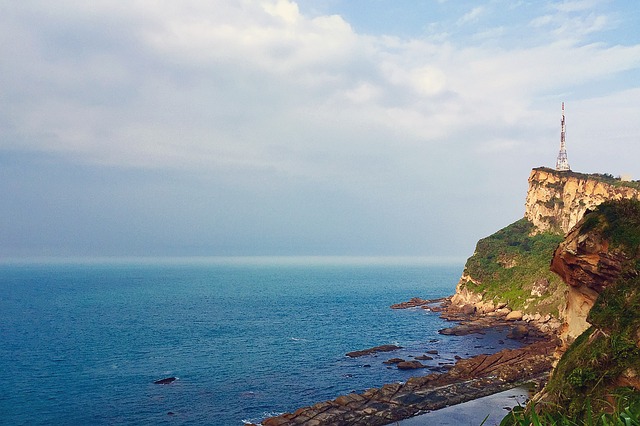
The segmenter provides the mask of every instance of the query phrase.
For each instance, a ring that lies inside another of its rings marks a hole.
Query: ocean
[[[461,262],[442,263],[418,259],[290,258],[213,258],[209,259],[114,260],[2,263],[0,267],[0,362],[3,371],[0,383],[0,423],[16,425],[186,424],[239,425],[346,394],[428,373],[426,369],[406,373],[381,363],[388,358],[420,355],[431,349],[439,352],[428,364],[433,367],[454,362],[453,355],[469,356],[517,345],[509,341],[496,349],[497,336],[441,336],[436,331],[449,325],[436,314],[421,309],[391,310],[390,305],[413,297],[438,298],[452,294],[463,267]],[[384,344],[397,344],[404,348],[396,352],[351,359],[345,353]],[[153,382],[166,377],[178,377],[172,384],[158,385]]]

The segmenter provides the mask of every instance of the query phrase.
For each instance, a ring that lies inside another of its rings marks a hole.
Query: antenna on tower
[[[557,160],[556,165],[556,171],[570,171],[570,167],[568,161],[566,149],[565,136],[565,123],[564,102],[562,102],[561,132],[560,143],[560,149]]]

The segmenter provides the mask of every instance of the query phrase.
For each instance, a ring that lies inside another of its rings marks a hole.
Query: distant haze
[[[476,240],[522,217],[530,168],[554,165],[559,146],[561,101],[565,101],[568,160],[574,170],[640,177],[640,10],[635,2],[608,0],[517,2],[512,1],[304,0],[65,1],[53,2],[0,0],[0,257],[43,256],[181,256],[290,255],[470,256]]]

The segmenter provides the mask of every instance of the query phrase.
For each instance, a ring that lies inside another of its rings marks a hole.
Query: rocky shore
[[[391,309],[426,309],[440,313],[441,317],[457,324],[439,331],[443,335],[466,335],[476,333],[483,334],[490,328],[502,327],[508,330],[508,338],[519,340],[526,346],[516,349],[507,349],[491,354],[480,355],[466,359],[456,356],[456,364],[445,367],[445,371],[412,378],[403,383],[388,384],[359,393],[344,395],[337,398],[263,420],[262,426],[283,426],[304,425],[313,426],[336,425],[346,426],[357,425],[385,425],[433,410],[487,396],[526,383],[536,382],[539,386],[546,382],[554,360],[553,354],[557,345],[555,333],[560,324],[552,318],[528,316],[516,311],[511,311],[504,306],[489,306],[479,301],[475,304],[465,303],[454,303],[450,297],[434,300],[414,298],[409,301],[392,305]],[[414,362],[392,357],[387,363],[408,369],[424,368],[416,356]],[[392,351],[393,347],[382,346],[351,353],[347,356],[360,356],[373,353]],[[425,353],[422,359],[430,359]]]

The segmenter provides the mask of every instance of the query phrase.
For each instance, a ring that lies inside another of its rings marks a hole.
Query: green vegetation
[[[523,218],[490,236],[478,241],[474,255],[466,261],[465,272],[477,282],[468,281],[466,285],[470,290],[484,295],[484,300],[493,300],[497,302],[507,302],[510,308],[533,312],[557,314],[559,305],[564,295],[564,286],[559,278],[548,269],[554,250],[562,240],[562,236],[554,233],[544,233],[533,236],[530,235],[534,228],[532,223]],[[532,290],[536,284],[541,284],[544,289],[542,296],[532,295]]]
[[[611,412],[602,412],[594,411],[591,407],[591,400],[587,400],[586,404],[586,415],[581,419],[576,419],[560,413],[547,413],[539,414],[534,404],[528,410],[523,407],[516,407],[501,421],[500,426],[545,426],[549,425],[568,426],[640,426],[640,395],[631,391],[624,391],[615,396],[614,402],[609,407]]]
[[[596,231],[600,233],[613,244],[613,248],[619,251],[622,255],[628,259],[637,257],[640,244],[640,202],[633,200],[621,200],[614,202],[606,202],[602,204],[591,214],[586,217],[580,232],[584,234],[591,231]]]

